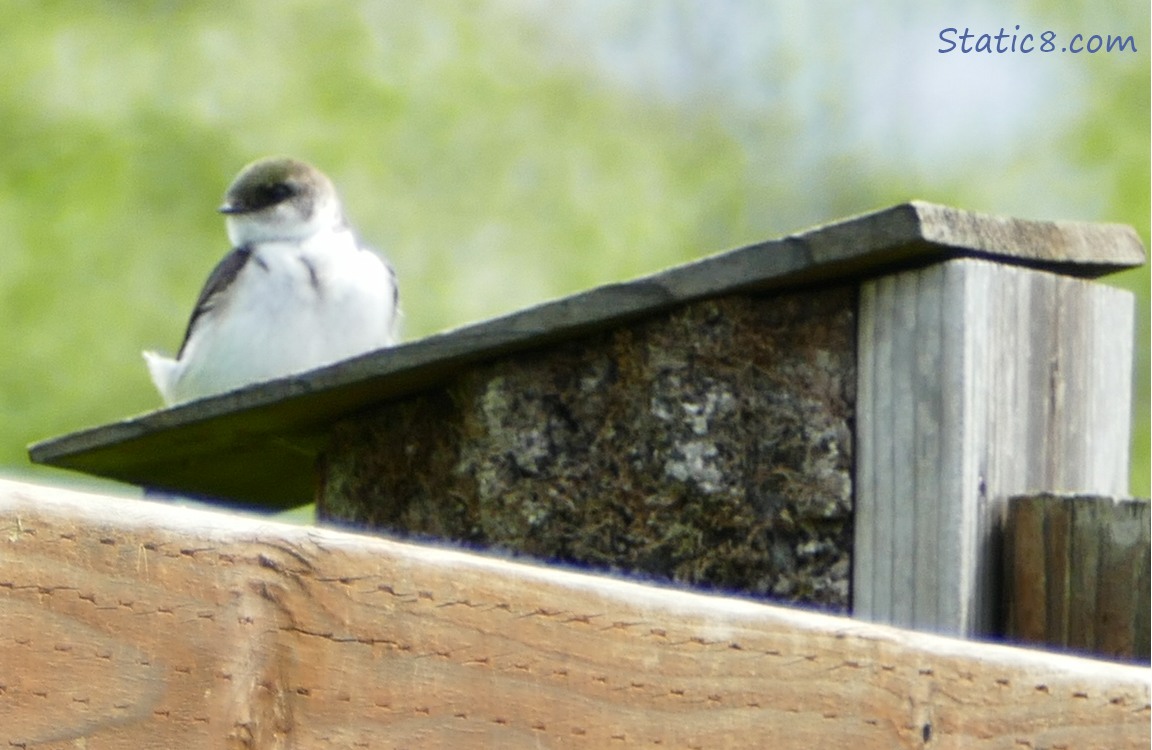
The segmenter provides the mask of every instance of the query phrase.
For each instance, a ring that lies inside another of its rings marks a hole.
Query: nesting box
[[[1030,491],[1124,494],[1127,490],[1134,307],[1132,295],[1091,279],[1144,261],[1142,243],[1128,226],[1010,220],[916,201],[704,259],[626,283],[611,285],[309,372],[33,445],[32,459],[158,489],[245,504],[280,507],[316,501],[320,520],[409,537],[438,539],[574,565],[815,606],[903,625],[968,635],[990,631],[996,617],[998,531],[1009,496]]]

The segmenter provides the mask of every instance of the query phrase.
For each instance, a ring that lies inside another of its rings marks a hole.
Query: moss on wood
[[[852,428],[855,380],[855,294],[851,286],[770,296],[734,296],[691,304],[608,332],[473,368],[444,386],[339,422],[326,456],[319,505],[321,518],[402,535],[428,536],[585,566],[848,611],[852,521]]]

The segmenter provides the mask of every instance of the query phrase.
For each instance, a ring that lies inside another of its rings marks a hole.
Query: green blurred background
[[[361,236],[386,252],[400,273],[408,339],[914,197],[1020,217],[1124,222],[1149,238],[1149,11],[1148,2],[897,2],[870,9],[848,2],[635,1],[345,2],[6,0],[0,7],[0,227],[0,416],[0,473],[57,482],[67,475],[28,466],[27,443],[158,407],[139,353],[142,348],[176,349],[201,282],[228,246],[215,206],[238,168],[260,155],[289,154],[315,162],[335,180]],[[942,27],[991,32],[1030,33],[1133,35],[1138,52],[1084,54],[939,54]],[[1149,494],[1148,272],[1146,268],[1109,278],[1141,297],[1132,490]]]

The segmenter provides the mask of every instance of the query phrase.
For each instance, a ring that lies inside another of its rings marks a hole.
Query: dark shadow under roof
[[[36,443],[29,448],[31,461],[182,494],[225,499],[233,503],[281,508],[312,501],[315,461],[332,421],[367,407],[442,383],[468,365],[594,332],[686,302],[733,293],[773,290],[822,282],[849,281],[957,257],[981,258],[1087,278],[1143,264],[1146,256],[1136,231],[1124,225],[1031,221],[991,216],[915,201],[774,240],[715,255],[628,282],[608,285],[322,368]]]

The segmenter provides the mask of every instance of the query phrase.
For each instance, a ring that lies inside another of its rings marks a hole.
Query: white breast
[[[392,272],[377,254],[358,247],[349,230],[316,236],[303,243],[272,242],[256,246],[248,262],[214,308],[202,315],[170,377],[169,402],[183,401],[326,365],[395,343],[396,316],[395,284]]]

